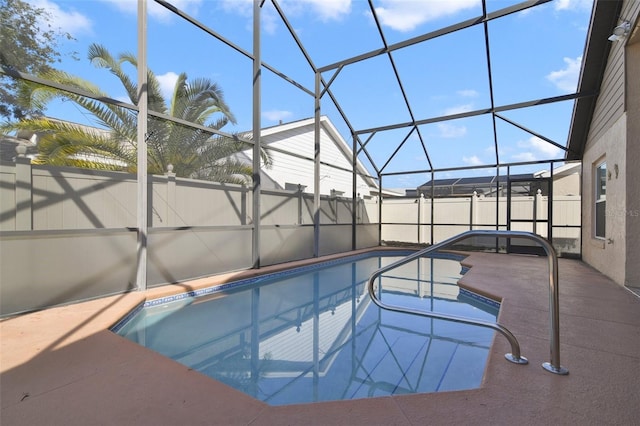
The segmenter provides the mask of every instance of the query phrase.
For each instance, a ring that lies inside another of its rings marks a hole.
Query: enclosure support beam
[[[320,246],[319,242],[320,236],[320,124],[321,114],[320,103],[321,81],[321,74],[317,72],[315,74],[315,87],[314,110],[314,217],[314,257],[318,257],[320,252]]]
[[[148,221],[147,153],[147,121],[148,117],[147,66],[147,0],[138,0],[138,65],[137,69],[138,91],[137,138],[138,143],[137,150],[137,226],[138,230],[137,241],[137,256],[136,287],[140,292],[147,289],[147,265]]]
[[[252,242],[252,258],[253,268],[260,268],[260,249],[261,217],[260,203],[261,181],[260,169],[261,149],[261,121],[260,117],[261,105],[261,51],[260,28],[260,12],[261,0],[254,0],[253,5],[253,109],[252,113],[253,145],[253,162],[252,166],[253,184],[252,193],[253,197],[252,208],[253,225]]]
[[[357,210],[356,210],[359,206],[359,197],[357,191],[357,177],[356,173],[357,161],[357,142],[356,135],[352,133],[352,250],[356,250],[357,246],[357,229],[358,221]]]
[[[383,192],[382,190],[383,186],[382,175],[378,173],[379,190],[378,201],[378,245],[382,245],[382,226],[383,220],[382,215],[383,211],[382,207],[383,199]]]
[[[435,174],[433,170],[431,170],[431,187],[430,220],[430,243],[431,245],[435,244],[434,236],[435,210]]]

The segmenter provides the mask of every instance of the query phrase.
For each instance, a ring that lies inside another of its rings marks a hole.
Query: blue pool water
[[[275,405],[476,388],[480,385],[494,331],[485,328],[380,310],[367,295],[366,282],[373,271],[400,257],[375,254],[347,259],[227,285],[224,290],[207,289],[201,297],[179,297],[176,301],[159,300],[147,302],[144,308],[114,328],[117,333],[265,402]],[[456,283],[462,274],[458,258],[423,258],[387,273],[382,278],[382,300],[387,303],[443,313],[495,321],[499,305],[486,303],[476,296],[460,290]]]

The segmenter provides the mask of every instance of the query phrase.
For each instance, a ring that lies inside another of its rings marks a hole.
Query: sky
[[[392,52],[393,63],[386,54],[344,66],[329,87],[355,131],[460,113],[574,93],[577,84],[593,0],[557,0],[488,23],[489,63],[485,53],[485,32],[482,24]],[[409,127],[360,135],[373,161],[362,154],[359,158],[372,175],[376,170],[393,174],[382,178],[384,188],[414,188],[432,178],[427,172],[393,176],[395,172],[431,169],[445,169],[501,163],[534,161],[564,157],[562,150],[508,122],[512,121],[563,146],[567,143],[573,100],[560,103],[503,112],[494,125],[499,145],[496,153],[493,121],[490,114],[421,125],[417,132]],[[315,67],[327,67],[355,56],[406,40],[481,15],[482,8],[480,0],[372,0],[385,40],[381,39],[367,0],[279,0],[279,4]],[[148,4],[148,64],[158,78],[168,98],[178,74],[185,71],[190,79],[207,77],[220,85],[237,122],[222,129],[228,132],[248,131],[252,124],[252,60],[150,0]],[[50,12],[53,25],[72,35],[76,40],[61,42],[62,52],[76,51],[79,61],[66,57],[58,67],[95,83],[112,98],[126,100],[124,89],[115,77],[86,60],[87,47],[92,43],[101,43],[113,54],[137,51],[136,0],[28,0]],[[170,2],[244,51],[252,52],[252,0],[174,0]],[[262,61],[314,92],[314,72],[281,20],[270,0],[262,7],[261,38]],[[267,70],[262,73],[261,114],[262,128],[314,116],[313,97]],[[46,111],[51,116],[91,124],[91,118],[68,102],[57,102]],[[329,117],[350,146],[350,130],[327,95],[322,98],[321,112]],[[447,171],[436,173],[436,178],[496,173],[494,167],[463,172]],[[520,2],[513,0],[487,0],[489,13]],[[512,168],[511,173],[534,172],[546,166],[535,165]],[[335,67],[322,75],[326,83],[335,75]],[[427,147],[428,160],[420,143],[418,132]],[[402,87],[395,80],[395,72],[401,76]]]

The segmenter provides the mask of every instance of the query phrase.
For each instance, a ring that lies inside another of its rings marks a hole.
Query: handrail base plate
[[[522,356],[518,358],[513,355],[514,354],[508,353],[506,355],[505,353],[505,358],[512,363],[524,365],[529,363],[528,359]]]
[[[569,370],[565,367],[561,366],[558,368],[554,366],[549,362],[544,362],[542,365],[543,368],[549,372],[560,375],[567,375],[569,374]]]

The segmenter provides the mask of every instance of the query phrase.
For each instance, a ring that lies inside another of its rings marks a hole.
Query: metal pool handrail
[[[552,373],[562,375],[568,374],[568,370],[560,365],[559,319],[558,258],[554,248],[547,240],[534,233],[518,231],[470,230],[411,254],[399,260],[377,270],[371,275],[368,281],[368,292],[373,302],[382,309],[403,313],[475,325],[493,329],[504,335],[510,343],[512,352],[504,355],[506,359],[517,364],[527,364],[528,360],[521,355],[519,343],[514,335],[505,327],[500,324],[451,315],[421,311],[383,303],[376,295],[374,289],[374,282],[383,273],[396,268],[430,253],[452,245],[462,240],[475,236],[513,238],[523,238],[538,242],[544,249],[547,255],[549,266],[549,292],[550,314],[550,348],[551,360],[542,364],[543,368]]]

